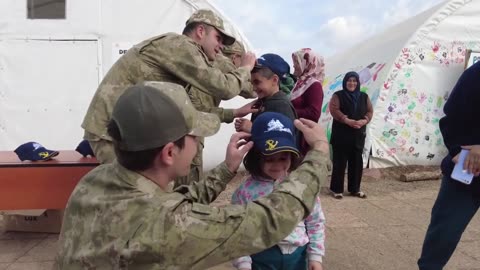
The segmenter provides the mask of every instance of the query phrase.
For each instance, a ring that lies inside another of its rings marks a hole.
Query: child
[[[281,113],[293,120],[297,118],[294,108],[290,101],[289,97],[284,92],[280,91],[280,82],[287,79],[290,72],[290,67],[284,59],[275,54],[265,54],[257,59],[257,63],[251,74],[251,78],[254,90],[258,97],[258,101],[255,107],[260,110],[256,113],[252,114],[251,121],[244,118],[235,120],[235,127],[238,132],[242,131],[250,133],[252,123],[258,115],[264,112],[276,112]]]
[[[244,158],[244,165],[250,175],[235,191],[232,196],[232,204],[244,204],[270,194],[275,186],[285,178],[287,174],[299,165],[300,154],[295,142],[295,128],[291,119],[279,113],[271,112],[265,112],[257,117],[253,123],[251,140],[254,142],[254,146]],[[238,269],[273,269],[296,270],[307,269],[307,260],[310,270],[322,270],[321,262],[324,255],[324,248],[325,218],[321,206],[319,197],[316,203],[313,211],[303,222],[299,223],[294,231],[278,244],[268,249],[252,255],[239,258],[233,261],[233,265]]]

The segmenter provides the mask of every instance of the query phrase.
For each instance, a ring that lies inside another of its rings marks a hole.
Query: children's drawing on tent
[[[381,90],[389,93],[382,96],[382,107],[375,109],[386,116],[382,117],[385,122],[381,125],[382,135],[380,141],[383,149],[388,149],[385,154],[389,157],[393,152],[397,155],[404,155],[423,160],[432,160],[437,156],[428,150],[437,148],[444,143],[438,126],[439,120],[443,114],[442,109],[448,97],[448,93],[440,93],[435,89],[418,89],[418,80],[423,80],[422,76],[415,73],[419,65],[432,65],[432,63],[448,69],[452,64],[463,64],[466,51],[465,46],[462,42],[441,43],[433,40],[430,46],[421,46],[412,50],[403,47],[400,54],[394,62],[392,71],[386,79]],[[377,156],[382,150],[377,150]],[[397,131],[401,126],[402,132]]]

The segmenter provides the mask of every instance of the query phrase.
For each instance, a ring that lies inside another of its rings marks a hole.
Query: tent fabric
[[[168,32],[181,33],[188,18],[196,9],[212,9],[225,18],[225,29],[243,42],[248,50],[252,50],[251,45],[239,28],[208,0],[146,0],[142,1],[118,0],[66,0],[66,19],[27,19],[27,8],[26,1],[12,0],[2,0],[0,7],[0,150],[13,150],[19,145],[28,141],[37,141],[51,149],[60,150],[73,150],[84,135],[80,126],[86,111],[99,83],[114,62],[133,45],[147,38]],[[211,139],[207,139],[207,145],[212,139],[215,143],[207,147],[205,154],[206,169],[212,167],[224,159],[224,153],[230,137],[234,130],[231,126],[223,126],[220,134]],[[237,107],[247,102],[242,97],[230,102],[230,107]]]
[[[480,1],[462,0],[451,0],[440,4],[410,19],[392,27],[344,52],[329,58],[326,62],[327,75],[324,84],[325,97],[320,122],[326,129],[330,137],[332,118],[328,110],[328,103],[334,92],[340,90],[343,77],[346,72],[354,70],[360,74],[362,85],[361,91],[368,93],[374,107],[374,116],[367,129],[367,138],[364,150],[364,164],[374,168],[407,165],[438,165],[447,152],[444,146],[438,123],[443,114],[443,106],[450,92],[464,68],[466,49],[480,50],[480,5]]]

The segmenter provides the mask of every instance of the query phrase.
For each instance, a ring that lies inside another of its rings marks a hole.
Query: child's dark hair
[[[272,70],[267,67],[254,67],[252,71],[251,70],[251,74],[253,74],[257,73],[261,76],[267,79],[271,79],[274,75],[276,75]],[[282,78],[279,77],[278,84],[279,85]]]
[[[266,67],[254,67],[252,71],[250,72],[253,74],[257,73],[264,77],[268,79],[272,78],[275,74],[272,70]]]
[[[268,178],[268,176],[263,173],[262,169],[263,159],[265,156],[259,150],[254,147],[247,154],[243,160],[243,164],[244,164],[246,170],[252,175],[257,176],[264,177]],[[301,162],[301,158],[293,153],[289,153],[291,154],[291,165],[289,169],[289,173],[290,172],[294,170],[299,166]]]

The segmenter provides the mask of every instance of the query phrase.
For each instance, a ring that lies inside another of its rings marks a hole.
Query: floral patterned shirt
[[[310,260],[322,262],[322,258],[325,254],[325,248],[324,244],[325,238],[325,217],[321,205],[320,199],[318,196],[313,212],[303,221],[298,224],[294,231],[278,244],[283,254],[292,254],[297,248],[308,244],[307,249],[308,259]],[[245,204],[249,202],[268,195],[273,191],[274,186],[282,181],[276,181],[255,176],[250,176],[245,179],[235,191],[232,196],[231,204]],[[238,269],[242,268],[251,269],[252,260],[250,256],[244,256],[233,261],[233,265]]]

